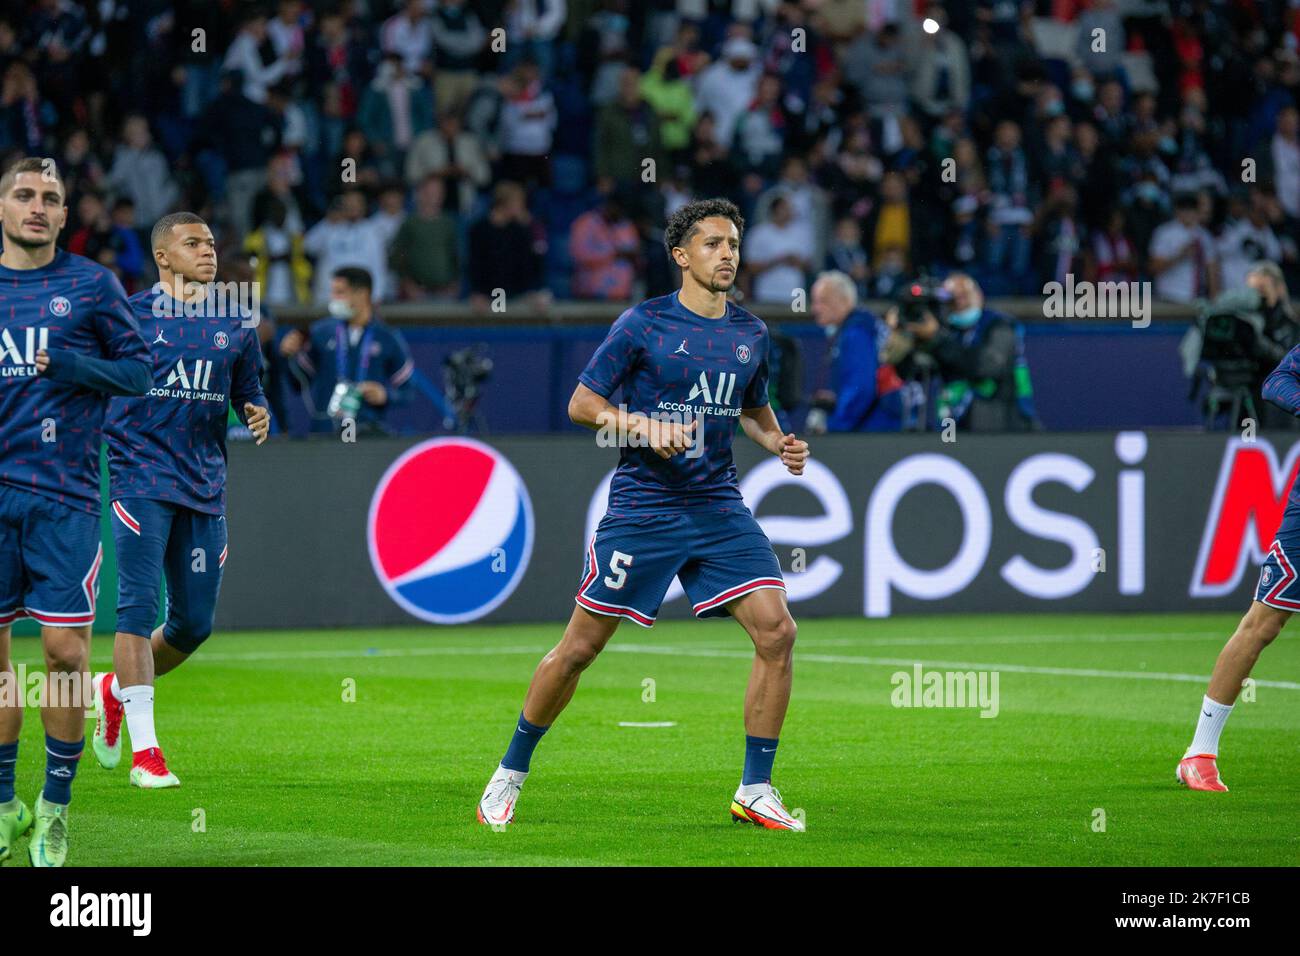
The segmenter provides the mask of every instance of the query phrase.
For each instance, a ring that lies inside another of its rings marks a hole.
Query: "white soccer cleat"
[[[491,826],[495,829],[503,828],[513,820],[515,807],[523,784],[528,774],[524,772],[512,771],[499,766],[487,785],[477,808],[476,815],[479,822]]]
[[[804,832],[805,828],[804,822],[788,813],[783,804],[780,794],[769,782],[739,786],[731,805],[730,811],[735,822],[747,822],[764,828]]]

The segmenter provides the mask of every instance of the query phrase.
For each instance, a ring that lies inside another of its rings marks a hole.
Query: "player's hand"
[[[674,422],[649,421],[645,430],[647,439],[652,450],[666,460],[693,447],[697,439],[696,434],[699,424],[699,419],[693,419],[687,426]]]
[[[388,391],[380,382],[371,381],[359,382],[358,388],[363,399],[370,405],[381,406],[388,402]]]
[[[779,453],[780,459],[790,473],[794,475],[799,475],[803,473],[806,461],[809,456],[809,448],[807,442],[796,438],[793,432],[782,436]]]
[[[50,356],[46,350],[42,349],[37,351],[35,358],[35,363],[38,374],[45,374],[49,368],[50,362]]]
[[[246,424],[256,441],[256,445],[261,445],[268,438],[270,418],[269,412],[265,407],[246,402],[244,408]]]
[[[291,358],[300,351],[305,341],[305,337],[301,331],[295,329],[288,332],[281,341],[279,349],[282,356],[286,358]]]

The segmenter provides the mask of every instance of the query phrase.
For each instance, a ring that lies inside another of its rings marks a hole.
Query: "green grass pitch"
[[[1236,617],[1200,614],[1179,616],[990,616],[805,620],[799,628],[794,693],[774,776],[789,806],[805,813],[807,833],[768,832],[731,823],[727,811],[743,756],[742,698],[751,658],[747,637],[731,622],[662,622],[649,632],[625,623],[538,750],[512,827],[499,833],[474,823],[475,804],[506,743],[532,668],[561,632],[557,624],[356,631],[218,634],[185,668],[160,680],[157,713],[161,741],[183,787],[146,793],[127,786],[128,755],[113,773],[98,767],[88,745],[73,793],[70,865],[631,865],[770,864],[799,865],[1295,865],[1300,862],[1300,635],[1285,632],[1260,660],[1255,701],[1238,705],[1225,731],[1220,763],[1230,794],[1190,793],[1174,783],[1174,767],[1189,739],[1208,672]],[[891,676],[918,659],[928,668],[998,671],[1001,712],[990,720],[973,709],[908,709],[891,705]],[[43,747],[35,712],[24,718],[18,793],[31,804],[41,783]],[[15,639],[14,660],[34,666],[40,655],[35,639]],[[95,667],[107,666],[110,640],[96,637]],[[619,722],[673,722],[672,727],[626,727]],[[9,865],[26,865],[24,839]]]

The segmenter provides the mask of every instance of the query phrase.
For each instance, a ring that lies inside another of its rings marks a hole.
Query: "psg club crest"
[[[1262,583],[1264,586],[1268,586],[1271,580],[1271,568],[1265,566],[1262,571]]]
[[[51,314],[58,317],[62,317],[68,315],[71,310],[71,303],[65,296],[55,296],[50,300],[48,308]]]
[[[229,336],[223,331],[219,331],[214,334],[213,340],[214,346],[218,349],[225,349],[229,344]]]
[[[441,625],[473,621],[488,614],[511,596],[528,566],[534,538],[534,520],[530,498],[520,475],[505,457],[486,444],[463,438],[441,438],[422,442],[401,455],[379,480],[370,504],[367,532],[369,555],[378,581],[395,603],[416,617]]]
[[[746,364],[749,362],[751,355],[751,351],[747,344],[739,344],[736,349],[736,357],[741,364]]]

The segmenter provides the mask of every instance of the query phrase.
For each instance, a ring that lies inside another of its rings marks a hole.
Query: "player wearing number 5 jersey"
[[[734,204],[722,199],[690,202],[672,216],[664,233],[667,252],[683,273],[679,292],[645,301],[620,316],[582,374],[569,406],[570,418],[620,447],[620,461],[610,486],[607,512],[588,545],[573,613],[560,643],[538,664],[508,749],[479,802],[477,818],[494,827],[510,823],[535,745],[571,699],[582,671],[597,657],[623,619],[650,628],[673,578],[680,579],[697,617],[732,616],[745,628],[754,644],[755,656],[744,703],[746,742],[742,781],[731,802],[732,818],[771,829],[803,830],[803,822],[787,812],[771,782],[772,767],[790,695],[795,624],[788,610],[782,574],[771,545],[741,498],[731,447],[738,424],[748,437],[778,457],[792,474],[802,474],[808,453],[806,443],[782,431],[768,402],[768,332],[761,320],[726,299],[735,281],[744,222]],[[619,406],[608,399],[621,388]]]

